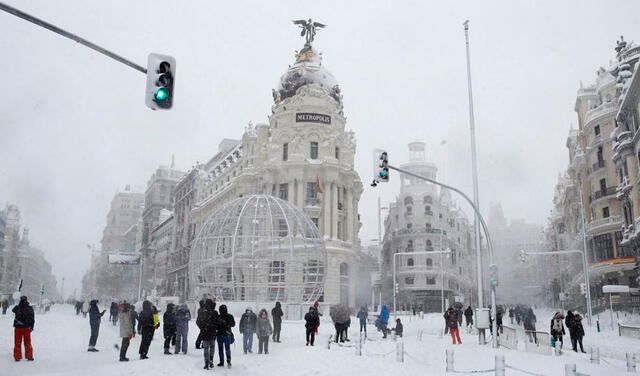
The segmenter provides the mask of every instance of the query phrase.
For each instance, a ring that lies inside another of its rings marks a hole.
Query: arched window
[[[428,196],[424,196],[423,201],[426,204],[432,204],[433,200],[431,196],[427,195]]]
[[[407,251],[411,252],[412,250],[413,252],[413,242],[412,240],[408,240],[407,245]]]
[[[425,215],[432,216],[433,214],[432,209],[431,211],[431,206],[429,205],[425,205],[424,209],[425,211]]]
[[[433,265],[433,260],[431,258],[427,258],[426,260],[426,264],[428,268],[431,268]]]
[[[435,285],[435,277],[427,277],[426,280],[427,285]]]
[[[407,206],[406,209],[406,214],[408,215],[412,215],[412,206]]]
[[[341,277],[346,276],[347,278],[349,274],[348,265],[348,264],[344,262],[340,264],[340,275]]]
[[[408,205],[413,204],[413,200],[412,196],[406,196],[404,199],[404,205]]]
[[[414,262],[413,258],[409,258],[407,261],[407,266],[414,266]]]

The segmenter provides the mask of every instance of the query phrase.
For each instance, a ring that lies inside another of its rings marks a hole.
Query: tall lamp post
[[[378,263],[379,295],[379,306],[382,307],[382,252],[383,254],[382,247],[382,227],[381,214],[382,210],[388,210],[390,207],[381,207],[381,200],[378,196],[378,240],[377,238],[378,244]]]

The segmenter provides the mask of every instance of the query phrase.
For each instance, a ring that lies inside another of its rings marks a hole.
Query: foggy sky
[[[171,54],[177,59],[175,102],[172,111],[152,111],[144,106],[144,75],[76,43],[1,11],[0,16],[0,203],[12,202],[19,205],[33,244],[43,249],[59,278],[66,277],[65,294],[74,292],[91,260],[85,244],[99,244],[113,193],[129,183],[143,190],[149,177],[160,164],[168,165],[174,152],[177,167],[184,170],[213,156],[221,138],[239,138],[247,122],[266,122],[272,102],[271,92],[304,42],[291,20],[310,17],[329,26],[318,32],[314,45],[324,56],[323,65],[333,73],[343,90],[347,128],[355,130],[357,141],[356,166],[365,188],[359,205],[363,226],[359,236],[365,244],[377,236],[376,198],[380,195],[384,205],[398,194],[398,176],[392,173],[392,183],[371,189],[371,150],[377,147],[389,150],[391,164],[400,164],[408,160],[407,142],[425,140],[428,160],[444,167],[444,181],[472,193],[463,20],[469,19],[478,150],[481,207],[486,214],[490,202],[501,201],[507,218],[522,218],[542,225],[552,206],[553,188],[559,172],[564,170],[568,161],[565,143],[570,123],[577,124],[573,107],[580,80],[590,85],[599,66],[607,67],[619,35],[638,40],[640,3],[628,1],[466,2],[352,1],[223,2],[205,1],[11,1],[12,5],[145,65],[148,52]]]

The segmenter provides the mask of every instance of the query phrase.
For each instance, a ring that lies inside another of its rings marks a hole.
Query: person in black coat
[[[90,300],[89,315],[89,319],[91,331],[91,334],[87,351],[92,352],[98,352],[99,350],[95,348],[97,341],[101,319],[101,318],[107,310],[100,312],[98,306],[98,300]]]
[[[315,307],[310,307],[309,312],[305,314],[304,319],[305,319],[306,337],[306,345],[309,346],[309,345],[314,346],[315,335],[316,331],[320,324],[319,316],[317,311]]]
[[[169,349],[171,345],[175,345],[176,327],[176,320],[175,305],[172,303],[167,303],[166,311],[163,316],[163,332],[165,341],[164,342],[164,354],[171,355],[171,351]]]
[[[234,341],[234,337],[232,331],[232,329],[235,325],[234,317],[228,311],[226,305],[221,305],[219,309],[218,322],[216,337],[218,346],[219,360],[218,367],[224,366],[225,357],[224,356],[226,351],[226,356],[227,366],[231,368],[231,353],[230,346]]]
[[[201,341],[201,344],[204,350],[203,357],[204,355],[204,369],[209,369],[213,367],[213,354],[215,346],[215,340],[218,322],[218,316],[215,310],[215,302],[208,298],[203,304],[202,308],[199,309],[197,314],[196,325],[199,327],[200,331],[199,337]]]
[[[582,340],[585,334],[584,329],[582,323],[582,317],[578,314],[573,316],[572,320],[572,324],[569,328],[570,335],[572,346],[574,351],[577,352],[577,345],[579,344],[582,353],[585,353],[583,346]]]
[[[153,337],[156,327],[155,327],[153,315],[154,315],[154,310],[152,305],[150,301],[145,300],[142,305],[142,310],[138,316],[137,332],[142,336],[139,351],[140,359],[148,359],[148,353],[149,347]]]
[[[274,307],[271,311],[274,329],[273,327],[272,341],[280,343],[280,338],[282,318],[284,314],[281,308],[281,302],[276,302]]]
[[[196,319],[199,317],[201,309],[205,308],[204,307],[205,301],[206,300],[202,299],[199,302],[199,307],[196,312]],[[200,332],[197,337],[195,343],[195,347],[196,349],[200,349],[201,347],[201,343],[202,339],[201,336],[201,332]]]
[[[403,325],[400,318],[397,318],[396,321],[396,326],[394,329],[396,336],[403,337]]]
[[[14,360],[19,362],[22,358],[22,341],[24,341],[25,352],[25,356],[28,361],[33,361],[33,350],[31,344],[31,332],[33,331],[35,323],[33,308],[30,306],[26,296],[22,296],[18,304],[11,310],[15,315],[13,326],[14,326]]]
[[[256,323],[257,317],[251,308],[247,307],[246,311],[241,317],[239,325],[239,330],[243,335],[243,349],[245,355],[247,352],[252,353],[252,349],[253,337],[256,331]]]
[[[468,306],[464,312],[465,321],[466,327],[472,326],[473,324],[473,309],[470,307],[472,306]]]

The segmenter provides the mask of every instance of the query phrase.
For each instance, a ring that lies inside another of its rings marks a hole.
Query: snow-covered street
[[[139,360],[137,354],[140,339],[136,335],[129,349],[130,362],[119,362],[115,344],[119,344],[118,329],[103,319],[97,346],[101,351],[97,353],[86,352],[89,335],[88,320],[76,315],[70,305],[57,305],[49,314],[36,316],[36,323],[32,338],[35,362],[14,362],[12,357],[13,331],[12,327],[13,315],[1,316],[0,369],[3,375],[151,375],[158,376],[167,375],[219,373],[227,375],[364,375],[375,374],[398,375],[445,375],[445,349],[455,349],[455,370],[460,371],[484,370],[494,368],[494,354],[504,354],[508,366],[543,375],[564,375],[564,363],[576,363],[578,372],[590,375],[628,375],[623,359],[625,351],[639,351],[640,341],[634,339],[617,337],[617,333],[606,330],[598,335],[589,327],[584,341],[587,349],[597,342],[603,356],[600,366],[590,364],[588,354],[578,354],[568,351],[558,357],[540,355],[506,349],[493,350],[488,346],[477,346],[477,336],[462,331],[463,345],[452,345],[449,336],[439,337],[443,321],[439,314],[426,314],[423,321],[403,316],[405,330],[403,363],[396,362],[396,343],[392,339],[382,340],[373,326],[369,326],[369,338],[363,346],[361,357],[356,356],[354,340],[344,346],[333,345],[327,350],[327,339],[334,329],[329,321],[322,321],[315,347],[305,347],[303,322],[286,320],[283,324],[282,343],[270,343],[270,354],[257,355],[257,341],[254,341],[254,354],[243,355],[241,349],[241,336],[235,327],[236,342],[232,347],[232,369],[216,367],[214,371],[203,371],[202,350],[193,349],[198,330],[192,320],[189,335],[189,353],[185,355],[163,355],[161,331],[157,331],[151,346],[148,360]],[[353,340],[357,337],[357,325],[352,325],[350,335]],[[507,369],[507,375],[523,374],[512,369]],[[618,359],[604,358],[605,354],[617,354]],[[419,330],[424,332],[421,342],[417,335]],[[541,322],[545,322],[544,313],[540,312]],[[570,343],[566,335],[565,344]]]

